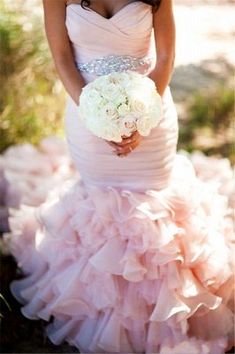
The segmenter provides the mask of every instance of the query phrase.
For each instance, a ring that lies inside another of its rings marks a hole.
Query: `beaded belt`
[[[147,72],[151,66],[152,58],[147,57],[141,58],[137,58],[132,56],[126,55],[110,55],[108,56],[102,57],[82,64],[78,63],[77,68],[82,72],[84,72],[98,76],[106,75],[115,72],[121,72],[130,70],[131,71],[139,71],[143,74]]]

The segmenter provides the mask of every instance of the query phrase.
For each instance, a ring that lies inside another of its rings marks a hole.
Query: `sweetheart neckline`
[[[105,21],[110,21],[114,19],[121,13],[132,5],[135,4],[139,4],[143,3],[139,1],[133,1],[124,6],[118,11],[109,18],[107,18],[102,15],[96,11],[90,8],[87,10],[91,13],[92,13]],[[72,3],[66,6],[68,7],[73,5],[78,6],[82,9],[81,4],[76,4]]]

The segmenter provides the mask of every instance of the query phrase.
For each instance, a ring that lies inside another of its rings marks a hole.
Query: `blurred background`
[[[174,0],[177,39],[175,68],[171,84],[172,93],[179,115],[180,132],[178,148],[190,152],[199,150],[209,156],[215,156],[234,164],[235,160],[234,140],[235,136],[234,117],[234,89],[235,37],[234,14],[235,0],[191,0]],[[0,153],[7,158],[8,152],[13,146],[24,143],[40,144],[42,138],[55,135],[64,138],[63,121],[65,101],[65,93],[54,67],[44,32],[42,4],[40,0],[0,0],[0,143]],[[15,277],[16,266],[10,257],[5,256],[2,265],[2,290],[5,300],[1,301],[2,307],[1,334],[2,352],[32,353],[69,352],[74,350],[66,345],[55,347],[45,338],[42,321],[28,321],[21,316],[18,305],[11,297],[7,289],[10,280]]]

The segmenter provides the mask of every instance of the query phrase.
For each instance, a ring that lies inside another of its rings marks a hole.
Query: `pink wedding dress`
[[[123,158],[117,157],[107,143],[91,134],[79,118],[77,105],[68,97],[65,121],[67,142],[71,155],[81,177],[75,184],[67,184],[38,208],[23,208],[12,213],[10,220],[11,232],[10,249],[26,277],[11,284],[11,291],[23,305],[22,312],[27,318],[50,321],[46,332],[53,343],[59,344],[65,340],[83,353],[107,353],[216,354],[223,353],[233,335],[232,326],[232,295],[233,291],[231,227],[227,215],[227,199],[216,192],[216,188],[197,179],[193,167],[187,158],[176,154],[178,130],[176,110],[168,86],[163,97],[164,112],[159,126],[152,131],[133,152]],[[141,2],[135,2],[126,6],[110,19],[106,19],[92,10],[85,10],[78,4],[68,5],[66,11],[66,24],[73,47],[76,64],[81,67],[86,82],[93,80],[97,75],[91,68],[94,62],[100,70],[106,59],[115,58],[116,71],[122,59],[128,56],[132,64],[134,58],[151,58],[136,69],[148,74],[155,64],[155,45],[153,40],[151,7]],[[99,58],[104,58],[104,62],[96,64]]]

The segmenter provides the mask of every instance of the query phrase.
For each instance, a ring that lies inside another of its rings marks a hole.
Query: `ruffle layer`
[[[25,144],[9,147],[4,154],[0,156],[0,192],[1,197],[0,202],[7,207],[18,207],[22,204],[37,206],[44,202],[48,194],[54,187],[59,185],[64,181],[73,177],[77,177],[77,174],[69,156],[65,143],[62,139],[55,137],[50,137],[42,140],[37,148],[30,144]]]
[[[56,345],[65,340],[79,348],[81,352],[101,352],[130,353],[137,352],[166,354],[207,353],[216,354],[223,353],[233,335],[232,327],[233,269],[233,259],[232,226],[226,197],[217,193],[217,186],[203,182],[196,178],[192,166],[185,157],[177,157],[169,187],[160,191],[151,190],[141,193],[109,187],[103,189],[92,186],[85,186],[80,180],[59,195],[55,193],[39,208],[24,206],[19,210],[11,210],[10,225],[13,234],[4,236],[9,243],[10,249],[26,277],[12,283],[11,290],[23,305],[22,311],[25,316],[32,319],[52,320],[47,329],[48,336]]]

